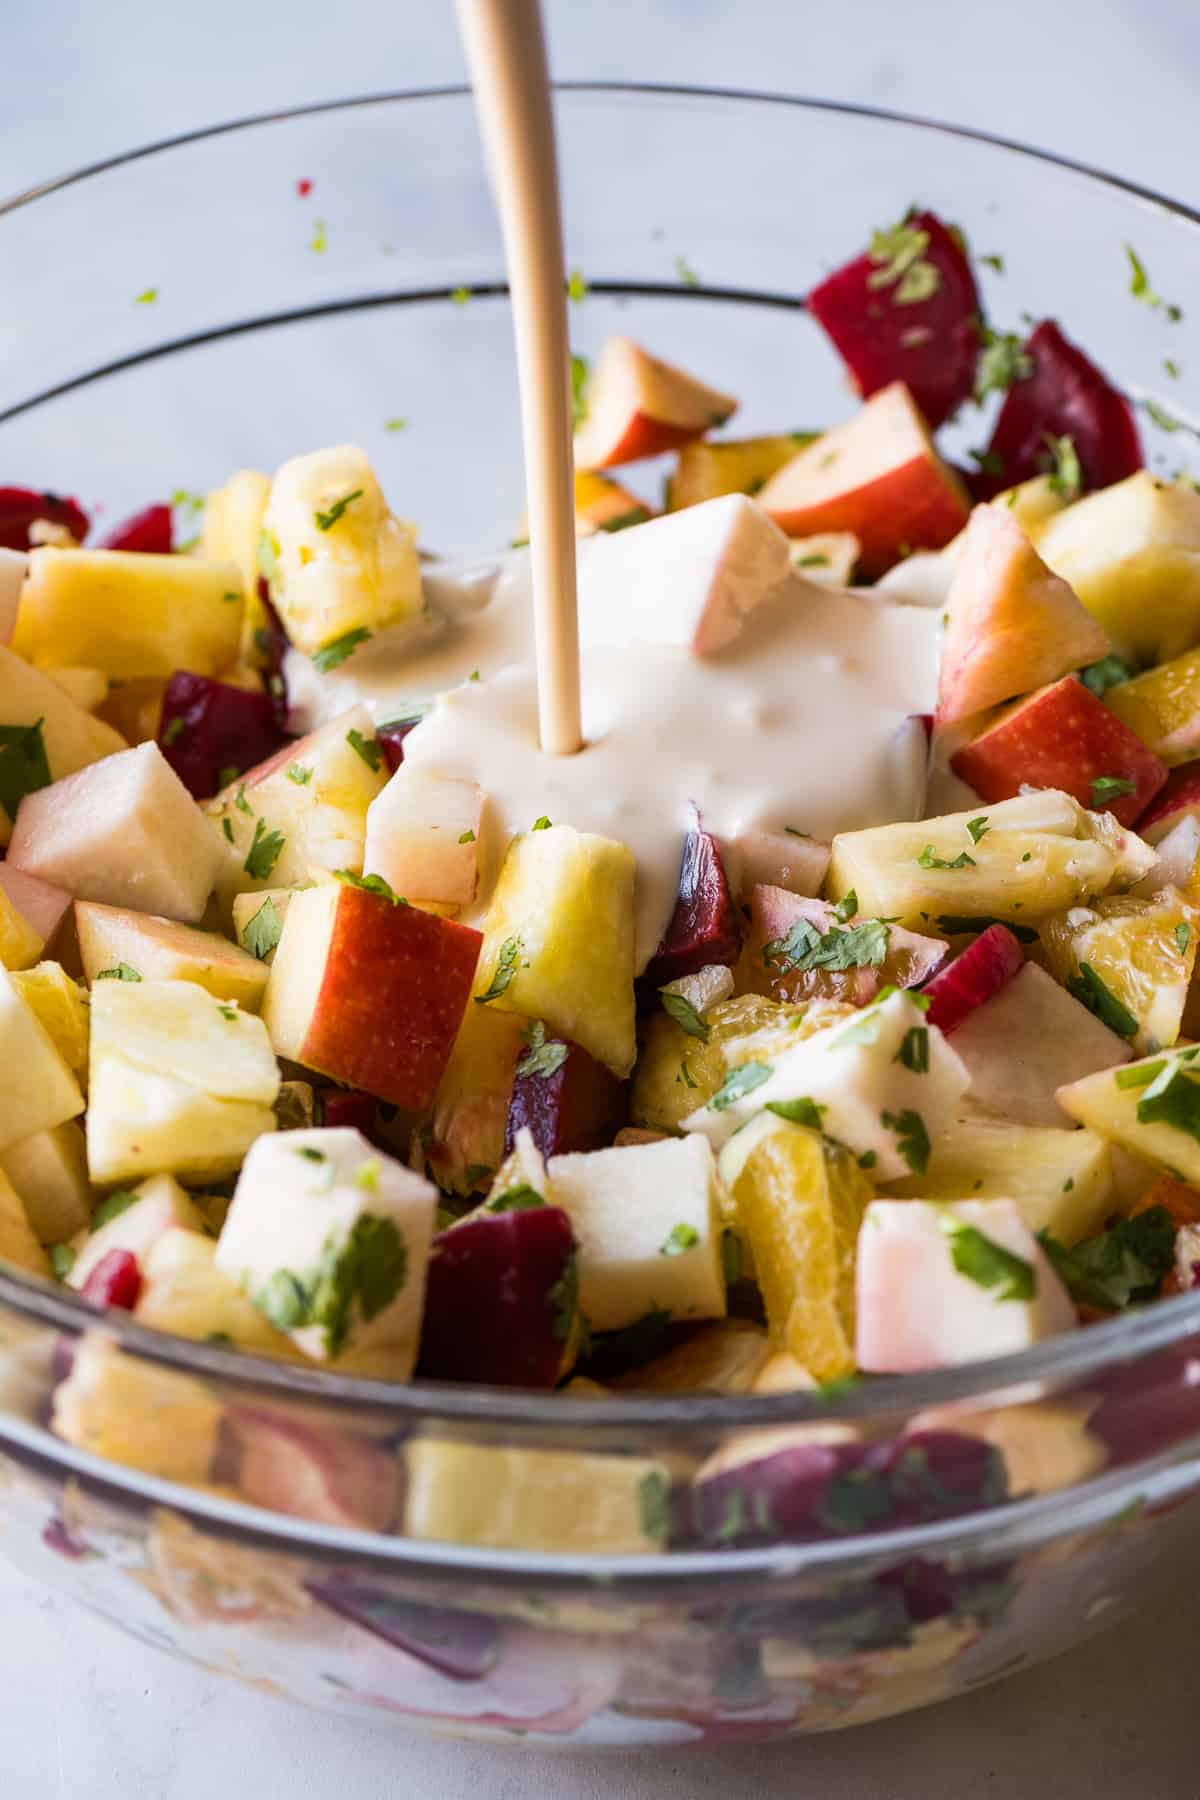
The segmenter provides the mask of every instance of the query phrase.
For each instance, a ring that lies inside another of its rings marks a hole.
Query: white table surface
[[[305,1714],[165,1659],[58,1601],[0,1564],[0,1800],[269,1800],[478,1795],[483,1800],[572,1800],[824,1795],[840,1800],[1198,1800],[1200,1784],[1196,1691],[1200,1672],[1200,1546],[1169,1616],[1147,1617],[1057,1662],[950,1706],[833,1738],[704,1754],[571,1758],[455,1745]],[[767,88],[879,104],[987,128],[1108,167],[1191,200],[1200,154],[1200,9],[1195,0],[1034,0],[851,0],[826,8],[801,0],[547,0],[553,55],[558,74]],[[0,195],[119,149],[220,119],[312,100],[461,79],[462,65],[447,0],[207,0],[203,7],[151,6],[138,0],[0,0]]]

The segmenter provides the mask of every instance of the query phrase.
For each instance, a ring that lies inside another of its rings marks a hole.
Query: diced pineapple
[[[267,615],[258,597],[258,553],[264,515],[271,487],[270,477],[261,471],[248,469],[235,472],[223,486],[209,492],[205,500],[200,554],[210,561],[233,564],[238,568],[245,605],[241,645],[242,659],[252,664],[262,660],[254,634],[267,625]]]
[[[52,782],[57,780],[126,747],[125,740],[119,733],[75,704],[50,676],[33,668],[9,649],[0,644],[0,727],[21,726],[40,734]],[[10,842],[13,818],[0,802],[0,847]]]
[[[78,1449],[166,1479],[195,1484],[207,1484],[212,1475],[223,1409],[217,1397],[199,1380],[147,1364],[119,1349],[105,1333],[86,1333],[76,1347],[70,1376],[55,1390],[51,1426],[57,1435]]]
[[[770,1358],[770,1341],[760,1326],[743,1319],[723,1319],[700,1327],[678,1343],[641,1366],[614,1377],[611,1385],[618,1390],[663,1393],[744,1393],[756,1388],[760,1374]]]
[[[5,1173],[0,1172],[0,1264],[10,1264],[27,1272],[48,1277],[51,1271],[49,1259],[35,1233],[22,1199]]]
[[[63,1243],[88,1225],[92,1197],[87,1175],[85,1143],[81,1127],[73,1120],[14,1143],[0,1154],[0,1168],[19,1193],[36,1236],[43,1245]]]
[[[14,977],[0,969],[0,1112],[0,1150],[79,1115],[84,1109],[83,1096],[74,1076],[37,1016],[18,990]]]
[[[1067,1114],[1103,1137],[1191,1183],[1200,1185],[1200,1068],[1195,1067],[1200,1048],[1192,1046],[1093,1074],[1057,1091],[1057,1101]]]
[[[106,700],[110,691],[110,681],[108,675],[101,669],[78,666],[48,666],[46,671],[55,682],[76,704],[90,714]]]
[[[1127,726],[1165,763],[1172,766],[1193,760],[1200,749],[1200,647],[1188,651],[1106,691],[1103,697],[1112,712]]]
[[[823,1138],[820,1133],[766,1112],[741,1134],[750,1141],[731,1189],[740,1233],[750,1245],[772,1339],[820,1380],[836,1379],[854,1369],[854,1304],[855,1248],[865,1209],[873,1197],[873,1187],[848,1150]]]
[[[13,972],[12,985],[34,1014],[49,1036],[60,1056],[75,1076],[81,1078],[86,1074],[89,1047],[90,1015],[86,996],[77,983],[58,962],[40,962],[32,969]]]
[[[103,1257],[116,1249],[130,1253],[141,1266],[156,1242],[166,1232],[175,1228],[197,1233],[205,1230],[204,1218],[187,1193],[171,1175],[152,1176],[132,1190],[111,1194],[96,1211],[94,1227],[80,1247],[66,1279],[68,1285],[79,1291]]]
[[[260,960],[266,969],[273,962],[290,901],[299,888],[269,888],[252,890],[235,896],[232,905],[233,931],[239,945]]]
[[[1151,900],[1116,895],[1050,915],[1041,922],[1039,932],[1049,971],[1120,1037],[1130,1040],[1136,1054],[1145,1054],[1173,1044],[1178,1036],[1196,957],[1200,914],[1175,888],[1168,888]]]
[[[274,564],[271,574],[271,593],[293,645],[310,655],[351,632],[371,633],[420,613],[423,601],[414,527],[392,516],[365,452],[347,444],[290,459],[275,474],[263,522]]]
[[[92,1023],[87,1134],[89,1171],[99,1186],[164,1171],[198,1183],[233,1173],[256,1138],[277,1128],[273,1108],[280,1076],[263,1021],[215,999],[190,981],[98,982],[92,993]]]
[[[286,1335],[275,1329],[228,1275],[216,1266],[216,1243],[208,1236],[175,1225],[161,1234],[142,1260],[143,1286],[133,1314],[140,1323],[198,1341],[227,1340],[242,1350],[294,1360],[303,1360]]]
[[[411,765],[401,765],[367,809],[363,873],[381,875],[397,893],[414,902],[432,901],[455,907],[469,905],[475,896],[483,793],[475,783],[443,778]]]
[[[836,836],[827,886],[834,897],[856,892],[861,914],[893,918],[910,929],[954,929],[949,921],[962,917],[999,916],[1022,924],[1136,881],[1153,866],[1154,852],[1108,813],[1090,813],[1064,792],[1043,790],[972,810],[917,822],[882,826]]]
[[[1047,527],[1070,503],[1064,483],[1057,482],[1052,475],[1042,475],[1030,479],[997,495],[995,501],[1010,510],[1016,522],[1036,546],[1040,545],[1041,536]]]
[[[675,470],[667,482],[667,510],[674,511],[731,493],[755,494],[769,478],[819,435],[808,431],[736,440],[695,441],[678,449]]]
[[[631,1117],[640,1124],[662,1131],[677,1131],[686,1117],[713,1096],[728,1071],[723,1045],[774,1028],[784,1032],[802,1013],[763,996],[747,995],[718,1002],[705,1014],[706,1038],[688,1034],[666,1013],[652,1015],[646,1025],[631,1090]]]
[[[635,1058],[633,855],[626,845],[564,825],[519,835],[508,850],[484,924],[484,939],[476,979],[476,1002],[544,1021],[548,1032],[575,1041],[620,1077],[629,1075]]]
[[[238,654],[244,609],[240,574],[233,565],[186,557],[104,550],[44,548],[32,553],[22,603],[33,630],[34,655],[37,662],[96,667],[117,680],[169,676],[179,668],[211,676],[231,664]]]
[[[44,947],[44,940],[0,885],[0,965],[11,971],[26,969],[37,962]]]
[[[143,980],[180,980],[193,982],[220,1000],[234,1001],[254,1013],[260,1008],[269,972],[265,964],[219,935],[153,915],[87,902],[76,902],[75,920],[83,969],[89,983],[94,983],[103,971],[121,967],[133,969]]]

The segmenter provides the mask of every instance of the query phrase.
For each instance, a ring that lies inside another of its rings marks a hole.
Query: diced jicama
[[[48,1130],[84,1112],[84,1102],[77,1081],[42,1024],[22,997],[11,975],[0,969],[0,1070],[4,1071],[0,1091],[0,1151],[40,1131]]]
[[[474,783],[443,778],[420,769],[400,768],[367,808],[363,873],[382,876],[396,893],[415,901],[431,901],[454,906],[469,905],[475,894],[483,795]]]
[[[63,1243],[87,1226],[91,1208],[91,1190],[87,1175],[85,1141],[79,1124],[74,1119],[16,1142],[0,1153],[0,1167],[22,1198],[31,1226],[40,1242],[47,1245]]]
[[[237,776],[273,755],[285,741],[277,723],[274,704],[268,694],[184,671],[176,671],[168,681],[162,700],[157,739],[164,756],[196,800],[210,798]]]
[[[726,423],[736,410],[737,400],[706,385],[684,371],[653,356],[625,336],[610,336],[586,383],[584,414],[575,431],[574,459],[577,470],[601,469],[659,454],[701,436],[707,429]]]
[[[89,984],[113,971],[131,971],[143,980],[182,980],[194,982],[218,999],[233,1001],[253,1012],[259,1009],[269,973],[264,963],[214,932],[203,931],[162,917],[81,901],[75,904],[75,922],[83,970]]]
[[[212,675],[235,661],[241,636],[243,605],[240,579],[234,566],[193,558],[104,550],[47,548],[33,551],[22,600],[22,627],[28,621],[34,656],[38,661],[98,667],[117,680],[169,676],[177,668]]]
[[[132,1257],[140,1268],[162,1234],[175,1229],[198,1233],[204,1232],[204,1219],[186,1191],[170,1175],[160,1174],[142,1181],[137,1187],[112,1194],[98,1207],[91,1233],[82,1244],[66,1278],[68,1285],[81,1291],[104,1258],[119,1250]]]

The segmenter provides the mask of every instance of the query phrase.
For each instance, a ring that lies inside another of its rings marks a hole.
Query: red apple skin
[[[978,1007],[988,1000],[1019,972],[1024,960],[1021,944],[1003,923],[995,923],[982,932],[962,953],[938,972],[922,991],[930,1002],[926,1019],[948,1036]]]
[[[101,1307],[132,1311],[136,1305],[142,1286],[142,1277],[136,1257],[127,1250],[115,1248],[106,1253],[90,1272],[80,1290],[83,1299]]]
[[[596,467],[603,469],[655,456],[680,447],[701,438],[709,427],[703,423],[692,426],[680,426],[653,417],[639,410],[630,414],[626,424]]]
[[[1169,778],[1165,765],[1073,674],[1035,692],[1006,710],[974,740],[950,758],[952,770],[987,802],[997,802],[1018,795],[1022,786],[1063,789],[1088,808],[1111,811],[1121,824],[1132,827]],[[1134,791],[1097,806],[1092,797],[1092,782],[1107,775],[1134,781]]]
[[[252,1407],[229,1407],[222,1423],[221,1462],[229,1467],[232,1483],[253,1504],[281,1513],[342,1527],[389,1531],[399,1511],[401,1480],[398,1460],[393,1452],[352,1433],[323,1424],[314,1426],[293,1416]]]
[[[717,840],[710,834],[699,829],[688,832],[684,843],[675,908],[663,938],[642,979],[646,986],[656,988],[712,964],[735,964],[742,939],[738,914],[727,880]]]
[[[937,289],[927,300],[900,305],[895,300],[895,287],[871,286],[882,266],[864,253],[833,273],[807,295],[806,308],[828,334],[847,365],[857,391],[864,399],[896,380],[904,381],[931,427],[936,429],[972,395],[981,340],[979,323],[982,311],[972,267],[958,240],[932,212],[920,212],[905,223],[929,236],[923,259],[934,267],[939,277]]]
[[[789,536],[800,537],[829,532],[854,532],[861,546],[858,568],[861,578],[872,579],[892,568],[908,548],[938,550],[950,542],[967,525],[968,509],[965,499],[934,461],[921,454],[872,481],[811,505],[767,505],[768,514]]]
[[[560,1207],[544,1206],[478,1216],[442,1232],[434,1240],[427,1275],[425,1310],[417,1372],[419,1378],[479,1382],[509,1387],[552,1388],[560,1377],[567,1335],[557,1293],[576,1248],[568,1214]]]
[[[122,523],[100,540],[100,547],[129,552],[169,554],[174,550],[172,509],[166,504],[153,504]]]
[[[1138,833],[1147,843],[1156,844],[1183,818],[1190,815],[1200,816],[1200,759],[1170,769],[1165,782],[1140,819]]]
[[[505,1155],[512,1150],[518,1130],[528,1128],[539,1151],[546,1158],[570,1152],[589,1151],[609,1146],[628,1116],[628,1087],[577,1044],[570,1043],[566,1060],[552,1075],[517,1074],[510,1099],[505,1132]]]
[[[345,884],[340,895],[322,983],[299,1060],[308,1066],[410,1111],[424,1112],[432,1103],[468,1002],[483,936],[473,929]]]
[[[0,488],[0,547],[24,552],[35,547],[30,538],[30,528],[35,522],[42,520],[63,526],[78,543],[86,538],[90,525],[89,519],[76,500],[51,493],[11,486]]]
[[[157,741],[163,755],[196,800],[209,799],[228,783],[230,769],[240,774],[288,747],[282,738],[273,701],[266,693],[240,688],[197,674],[177,670],[168,681],[163,697]]]

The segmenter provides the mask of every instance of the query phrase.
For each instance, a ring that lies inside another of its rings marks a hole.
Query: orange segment
[[[1049,970],[1108,1025],[1130,1041],[1139,1056],[1176,1042],[1196,958],[1200,914],[1176,888],[1167,888],[1149,900],[1115,895],[1048,916],[1039,928]]]

